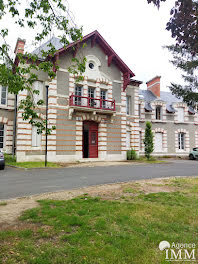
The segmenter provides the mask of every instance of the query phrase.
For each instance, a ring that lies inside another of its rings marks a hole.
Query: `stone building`
[[[50,40],[58,50],[54,56],[60,68],[56,71],[56,79],[50,80],[44,72],[39,72],[38,79],[32,87],[40,91],[40,95],[35,95],[37,100],[46,98],[46,86],[48,86],[49,94],[48,98],[49,104],[49,126],[55,125],[56,129],[48,137],[48,161],[65,162],[85,159],[104,160],[126,160],[126,149],[134,148],[138,153],[143,154],[144,148],[143,142],[145,125],[145,120],[150,120],[153,124],[153,130],[155,134],[155,155],[187,155],[191,147],[198,146],[198,116],[195,111],[169,93],[160,91],[160,76],[156,77],[147,83],[148,90],[139,90],[141,82],[133,79],[134,73],[122,60],[96,30],[83,38],[81,42],[76,42],[69,45],[65,50],[58,39],[54,37]],[[0,149],[8,153],[12,151],[12,144],[15,140],[17,161],[44,160],[45,146],[45,135],[38,135],[36,129],[23,119],[21,110],[17,110],[16,119],[14,117],[14,96],[7,93],[7,88],[0,87]],[[72,58],[79,57],[87,57],[84,80],[76,84],[74,75],[68,72],[68,68],[72,63]],[[24,52],[25,40],[18,39],[15,52]],[[47,49],[48,42],[33,52],[39,56],[41,51]],[[38,108],[41,116],[45,119],[45,104]],[[26,92],[21,92],[17,97],[17,103],[26,96]],[[15,132],[14,120],[16,120],[16,140],[13,134],[13,129]],[[86,47],[82,46],[86,41]]]

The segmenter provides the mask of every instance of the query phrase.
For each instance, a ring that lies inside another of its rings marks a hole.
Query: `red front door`
[[[84,121],[83,128],[83,157],[86,158],[98,158],[98,125],[96,122],[90,121]]]

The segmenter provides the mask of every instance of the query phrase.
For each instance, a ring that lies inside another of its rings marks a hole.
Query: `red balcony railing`
[[[106,100],[99,98],[94,98],[82,96],[80,96],[72,94],[69,99],[69,105],[72,106],[77,106],[81,107],[97,109],[108,110],[115,111],[115,100]]]

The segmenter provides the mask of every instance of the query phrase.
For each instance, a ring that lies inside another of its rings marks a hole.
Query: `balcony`
[[[80,96],[72,94],[69,98],[69,107],[79,111],[90,112],[94,111],[99,113],[100,112],[112,114],[115,112],[115,100],[106,100],[99,98],[94,98],[82,96]]]

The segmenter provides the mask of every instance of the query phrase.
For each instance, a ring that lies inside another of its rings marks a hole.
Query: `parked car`
[[[198,159],[198,148],[194,148],[190,151],[189,155],[189,159],[191,160]]]
[[[3,153],[0,151],[0,170],[3,170],[5,167],[5,161]]]

